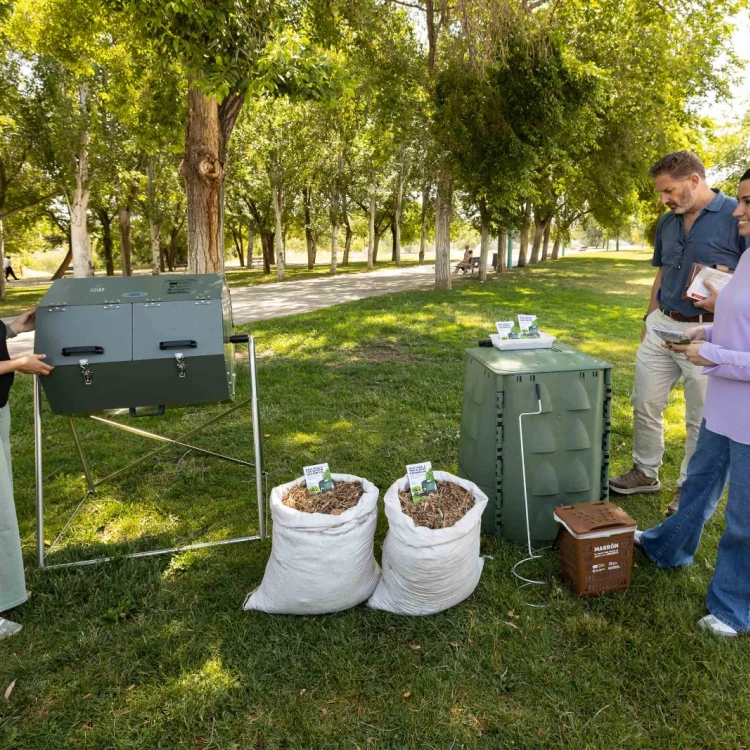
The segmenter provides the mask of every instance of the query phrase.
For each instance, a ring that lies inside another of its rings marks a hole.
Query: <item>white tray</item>
[[[494,347],[500,350],[521,350],[544,349],[551,348],[556,338],[551,334],[540,332],[540,337],[531,339],[503,339],[497,334],[490,334],[490,338]]]

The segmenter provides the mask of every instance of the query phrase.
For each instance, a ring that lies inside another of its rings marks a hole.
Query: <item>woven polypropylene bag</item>
[[[405,615],[429,615],[448,609],[471,595],[478,584],[483,568],[483,560],[480,556],[480,535],[482,514],[489,499],[474,483],[445,472],[435,471],[437,481],[450,481],[469,491],[475,499],[474,506],[453,526],[441,529],[432,529],[415,525],[412,518],[402,512],[398,493],[408,488],[407,476],[402,477],[388,489],[384,501],[389,527],[383,547],[381,580],[368,603],[369,607]]]
[[[302,479],[276,487],[271,492],[270,505],[273,522],[272,551],[260,586],[248,595],[244,604],[244,610],[258,610],[270,613],[308,615],[336,612],[348,609],[368,599],[377,585],[381,572],[374,558],[373,546],[377,517],[378,488],[366,479],[346,474],[332,474],[334,482],[354,481],[362,483],[364,492],[357,505],[338,515],[302,512],[284,505],[282,499],[288,490]]]

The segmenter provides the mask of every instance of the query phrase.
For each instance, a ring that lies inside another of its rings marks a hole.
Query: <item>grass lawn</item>
[[[49,284],[39,284],[32,286],[17,286],[11,282],[6,285],[6,300],[0,300],[0,317],[5,318],[17,315],[21,312],[36,305],[49,288]],[[277,282],[276,269],[272,268],[271,274],[265,274],[260,270],[229,269],[227,273],[227,281],[230,288],[243,287]],[[317,265],[313,270],[308,270],[306,266],[287,266],[285,270],[285,281],[293,281],[330,276],[330,265]],[[367,263],[362,261],[350,262],[348,266],[338,265],[337,275],[367,272]],[[381,261],[376,264],[375,270],[395,268],[396,264],[390,261]],[[402,267],[418,266],[418,260],[402,260]],[[434,265],[434,260],[427,263]]]
[[[16,497],[33,598],[16,612],[25,632],[0,645],[0,694],[15,680],[9,701],[0,700],[0,748],[425,748],[582,747],[723,748],[747,746],[750,736],[750,652],[746,640],[719,640],[697,629],[723,523],[720,513],[711,521],[693,567],[679,571],[659,571],[637,553],[630,591],[581,601],[559,582],[543,592],[517,589],[510,567],[526,553],[521,546],[483,537],[483,553],[489,555],[478,589],[469,600],[438,616],[411,619],[359,608],[337,615],[301,618],[242,612],[243,597],[261,581],[271,541],[40,574],[34,562],[34,500],[30,381],[20,376],[12,394]],[[644,253],[567,258],[483,284],[471,281],[448,293],[412,292],[361,301],[252,326],[262,356],[259,365],[267,467],[273,485],[301,475],[301,466],[327,460],[333,470],[366,476],[384,491],[412,461],[428,459],[438,468],[456,471],[465,348],[491,331],[494,321],[531,311],[562,340],[614,363],[613,471],[628,468],[632,434],[629,401],[636,347],[653,274]],[[60,560],[94,551],[135,549],[247,532],[253,525],[253,477],[240,468],[172,449],[153,464],[103,487],[53,558]],[[46,420],[47,538],[52,540],[83,494],[84,482],[63,419]],[[622,504],[644,527],[659,521],[674,489],[683,437],[681,392],[675,391],[666,417],[668,443],[661,495],[630,498]],[[81,430],[98,474],[122,465],[144,447],[138,438],[82,422]],[[248,414],[201,436],[199,445],[247,456],[252,448]],[[176,435],[216,407],[168,411],[166,417],[138,420],[139,426]],[[559,580],[558,555],[549,551],[534,573]],[[386,525],[382,516],[376,538],[378,559]]]

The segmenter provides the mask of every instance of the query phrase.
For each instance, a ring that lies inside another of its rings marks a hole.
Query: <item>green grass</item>
[[[721,748],[746,746],[750,735],[750,654],[745,640],[718,640],[697,629],[723,523],[719,516],[710,522],[694,565],[682,571],[660,571],[637,554],[630,591],[582,601],[558,583],[543,592],[517,589],[510,567],[525,554],[521,546],[483,537],[482,551],[489,556],[477,592],[464,603],[435,617],[405,618],[359,608],[337,615],[298,618],[242,612],[243,597],[261,581],[271,541],[71,570],[39,572],[34,563],[33,443],[29,379],[21,377],[12,393],[16,496],[33,598],[14,614],[25,624],[23,634],[0,645],[0,693],[16,679],[10,702],[0,701],[0,748],[360,748],[643,747]],[[367,300],[245,327],[258,336],[266,457],[272,485],[300,476],[302,465],[327,460],[333,469],[366,476],[384,491],[409,461],[428,458],[438,467],[455,472],[465,348],[490,331],[495,321],[523,312],[537,312],[543,325],[565,341],[614,363],[613,471],[629,467],[631,432],[629,398],[636,347],[653,271],[642,254],[576,258],[521,271],[482,285],[470,281],[449,293],[413,292]],[[54,557],[61,561],[91,551],[135,549],[245,532],[246,504],[254,502],[252,476],[239,468],[171,449],[159,462],[103,487]],[[48,539],[52,539],[84,491],[84,482],[62,419],[45,421],[45,475],[48,479]],[[683,437],[681,392],[675,390],[667,415],[666,488],[660,495],[630,498],[622,504],[644,527],[657,522],[674,489]],[[97,473],[115,469],[143,447],[137,437],[105,432],[92,422],[80,425]],[[201,437],[200,445],[250,455],[249,417],[244,414]],[[138,422],[145,428],[176,434],[217,409],[195,407]],[[558,555],[548,551],[536,573],[558,580]],[[381,517],[376,541],[378,559],[386,525]]]
[[[5,318],[14,316],[37,305],[49,288],[49,284],[39,284],[32,286],[19,286],[12,283],[6,285],[6,300],[0,300],[0,317]],[[230,288],[252,286],[278,282],[275,267],[270,274],[265,274],[259,269],[248,270],[230,269],[227,273],[227,282]],[[288,265],[285,270],[285,281],[293,281],[330,276],[330,265],[317,265],[312,271],[305,266]],[[367,272],[367,262],[356,261],[346,266],[338,265],[337,275],[342,275]],[[395,268],[396,264],[390,261],[381,261],[375,264],[375,270]],[[418,260],[406,259],[402,261],[402,267],[418,266]],[[434,260],[428,263],[434,264]]]

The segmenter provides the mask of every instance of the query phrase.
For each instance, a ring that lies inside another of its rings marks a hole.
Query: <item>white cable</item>
[[[513,575],[518,579],[524,582],[517,588],[521,589],[530,585],[549,585],[549,581],[543,581],[525,578],[517,572],[517,568],[523,564],[543,557],[539,552],[543,551],[546,547],[536,552],[532,549],[530,529],[529,508],[528,502],[527,483],[525,464],[525,450],[523,436],[523,417],[534,416],[538,415],[542,413],[542,405],[540,388],[539,384],[536,384],[538,406],[538,410],[534,412],[521,413],[519,416],[519,429],[521,449],[521,456],[524,497],[525,513],[527,536],[527,545],[529,556],[517,562],[512,569]],[[527,604],[527,606],[539,608],[545,605],[531,604]]]

